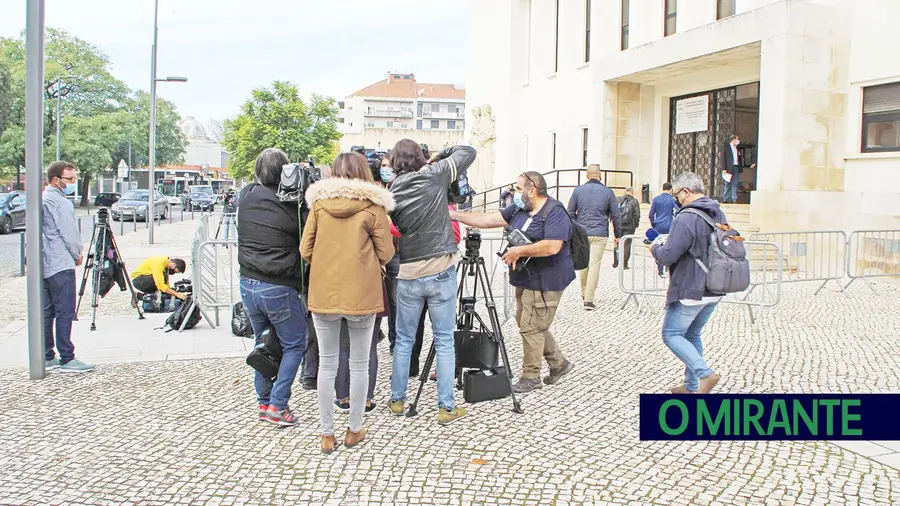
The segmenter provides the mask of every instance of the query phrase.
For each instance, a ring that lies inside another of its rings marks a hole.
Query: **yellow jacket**
[[[166,256],[148,257],[145,261],[144,261],[135,269],[131,273],[132,280],[140,276],[148,275],[152,276],[156,286],[160,292],[165,293],[169,288],[168,283],[168,271],[169,257]]]

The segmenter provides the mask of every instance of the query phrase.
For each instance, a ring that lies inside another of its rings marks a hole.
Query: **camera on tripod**
[[[465,258],[476,259],[480,256],[480,248],[482,240],[482,236],[479,230],[472,228],[467,228],[465,240]]]
[[[322,179],[321,169],[315,167],[313,158],[309,156],[306,164],[296,163],[285,165],[282,168],[281,178],[278,186],[277,195],[280,201],[285,202],[292,202],[303,201],[305,193],[309,186]]]
[[[97,224],[103,226],[108,226],[109,222],[109,212],[108,208],[102,207],[97,210]]]

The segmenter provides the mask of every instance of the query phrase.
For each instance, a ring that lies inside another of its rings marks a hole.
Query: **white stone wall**
[[[395,143],[405,138],[410,138],[419,143],[426,143],[431,151],[451,145],[462,144],[464,131],[460,130],[453,131],[439,130],[409,130],[378,128],[368,128],[364,132],[353,134],[345,134],[340,141],[341,151],[349,151],[352,146],[358,145],[374,149],[392,149]]]

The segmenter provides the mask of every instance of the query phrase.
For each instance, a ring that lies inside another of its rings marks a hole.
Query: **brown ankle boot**
[[[715,387],[721,377],[717,373],[713,373],[708,376],[704,378],[699,379],[698,384],[698,388],[697,393],[702,394],[707,394]]]
[[[333,452],[335,448],[336,444],[336,439],[334,435],[323,435],[321,439],[321,450],[323,454],[329,454]]]
[[[366,433],[366,429],[362,428],[359,432],[353,432],[348,429],[345,436],[344,443],[345,447],[349,448],[354,446],[360,443],[365,439]]]

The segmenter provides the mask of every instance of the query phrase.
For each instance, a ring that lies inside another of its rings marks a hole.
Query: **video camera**
[[[504,233],[504,238],[507,242],[506,246],[503,250],[498,252],[497,255],[502,258],[508,251],[510,247],[517,246],[522,246],[532,244],[532,242],[519,228],[508,228]],[[520,272],[525,269],[525,267],[530,257],[525,257],[519,259],[516,263],[515,272]]]
[[[277,194],[280,201],[285,202],[290,202],[303,201],[306,190],[314,183],[322,179],[321,169],[315,167],[313,158],[309,156],[306,164],[296,163],[285,165],[282,168],[281,179],[278,187]]]
[[[471,259],[477,259],[480,255],[480,249],[482,238],[480,231],[472,228],[467,228],[465,240],[465,246],[466,248],[465,257]]]
[[[189,279],[184,279],[174,283],[173,287],[172,287],[175,292],[182,293],[193,293],[192,285],[192,281]]]
[[[468,201],[471,196],[475,193],[469,185],[467,176],[464,172],[458,175],[456,180],[452,182],[448,189],[448,199],[451,204],[462,204]],[[430,160],[430,164],[436,162],[442,159],[439,154],[432,158],[429,157],[429,152],[427,144],[421,144],[426,160]]]

